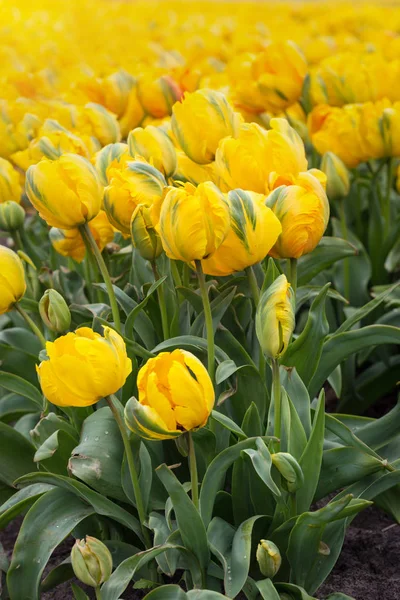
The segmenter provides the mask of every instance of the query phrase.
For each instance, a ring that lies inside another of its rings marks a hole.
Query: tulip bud
[[[256,556],[259,567],[262,574],[267,577],[271,578],[275,576],[279,569],[282,561],[280,552],[278,548],[272,541],[266,540],[261,540],[257,547]]]
[[[81,582],[92,587],[98,587],[103,583],[109,579],[112,571],[112,557],[110,552],[106,546],[99,540],[90,536],[86,536],[86,540],[76,540],[71,552],[71,561],[74,573]]]
[[[25,273],[22,262],[18,254],[14,252],[10,249],[0,244],[0,315],[5,313],[11,310],[15,303],[21,299],[25,293],[26,289]]]
[[[291,494],[295,492],[304,484],[304,476],[301,468],[297,461],[291,454],[284,452],[279,452],[271,455],[272,462],[278,470],[285,481],[287,489]]]
[[[6,201],[0,205],[0,230],[2,230],[10,232],[15,231],[21,228],[24,222],[25,215],[25,211],[20,205],[13,201]]]
[[[348,195],[350,188],[350,182],[349,173],[345,165],[341,159],[332,152],[327,152],[322,156],[321,169],[327,176],[326,190],[329,200],[334,201],[342,199]]]
[[[52,331],[59,333],[61,333],[69,329],[71,322],[71,314],[64,298],[55,289],[47,289],[39,302],[39,309],[40,315],[45,325]]]
[[[139,205],[133,213],[131,221],[131,234],[133,246],[138,249],[141,256],[146,260],[153,261],[160,256],[163,250],[161,240],[153,225],[150,214],[150,209],[144,205]]]
[[[293,290],[287,280],[285,275],[280,275],[267,289],[262,295],[257,309],[256,320],[256,332],[261,347],[265,355],[272,359],[279,358],[286,350],[291,338],[295,325],[294,295]]]

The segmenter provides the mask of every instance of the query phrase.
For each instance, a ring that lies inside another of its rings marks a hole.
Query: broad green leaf
[[[189,335],[185,335],[170,339],[160,343],[151,351],[156,354],[165,351],[171,351],[177,348],[186,349],[192,352],[207,352],[207,341],[203,338]],[[229,359],[229,356],[216,345],[215,350],[216,359],[219,363]]]
[[[317,408],[315,412],[312,430],[305,449],[299,461],[299,464],[303,472],[304,478],[304,485],[296,492],[297,509],[300,514],[308,510],[313,500],[320,476],[323,452],[324,435],[325,419],[324,392],[322,391],[319,398]]]
[[[295,408],[284,388],[283,387],[281,392],[282,412],[282,422],[281,445],[281,451],[290,453],[295,459],[299,460],[303,453],[307,444],[307,438],[302,424]]]
[[[129,337],[131,337],[131,333],[134,326],[137,315],[145,308],[148,302],[152,296],[157,290],[160,285],[162,285],[167,278],[166,275],[156,281],[152,283],[143,301],[138,304],[131,310],[127,317],[125,324],[125,334]]]
[[[345,445],[354,447],[365,453],[370,455],[379,460],[380,459],[379,455],[366,444],[358,437],[354,434],[350,427],[347,427],[344,423],[337,419],[332,415],[326,415],[325,419],[326,419],[325,423],[326,429],[335,434]]]
[[[227,379],[231,376],[236,372],[238,368],[236,364],[235,364],[233,360],[228,359],[219,364],[216,370],[215,378],[217,385],[218,385]]]
[[[126,502],[127,498],[121,484],[121,468],[124,451],[121,435],[117,424],[109,408],[105,407],[97,410],[83,422],[79,444],[73,449],[69,464],[70,473],[103,495]]]
[[[400,329],[394,327],[383,325],[370,325],[357,330],[353,330],[335,335],[331,336],[324,344],[322,353],[318,368],[311,381],[309,387],[310,396],[313,397],[317,394],[329,376],[338,365],[352,355],[369,346],[376,346],[384,344],[400,344]]]
[[[63,430],[60,430],[55,432],[39,447],[34,456],[34,462],[39,463],[47,470],[53,473],[67,474],[68,461],[71,455],[71,453],[76,443],[76,440]]]
[[[262,600],[280,600],[280,597],[271,579],[265,579],[256,582],[257,587],[260,593]]]
[[[39,410],[43,410],[43,399],[42,395],[36,387],[24,379],[12,373],[0,372],[0,386],[7,390],[29,399],[34,403]]]
[[[79,498],[61,489],[54,489],[41,496],[29,510],[20,529],[14,548],[12,560],[7,576],[7,581],[10,600],[20,600],[24,598],[34,600],[39,600],[39,590],[40,578],[53,551],[74,528],[79,523],[93,513],[93,508],[89,506]]]
[[[256,446],[257,450],[250,448],[243,450],[243,454],[248,455],[256,472],[260,478],[276,498],[280,498],[281,494],[280,490],[274,481],[271,474],[272,466],[272,461],[270,453],[265,443],[261,438],[256,438]]]
[[[6,423],[14,422],[24,415],[31,413],[38,413],[38,405],[29,399],[20,395],[13,393],[9,393],[3,396],[0,396],[0,420]]]
[[[77,585],[73,583],[71,585],[71,589],[74,595],[74,600],[90,600],[89,598],[83,590]]]
[[[14,483],[15,479],[30,472],[36,468],[33,459],[35,449],[31,443],[20,433],[10,426],[0,422],[0,480],[10,486]]]
[[[68,581],[74,577],[74,573],[71,562],[70,557],[67,558],[67,559],[60,563],[51,570],[46,576],[43,580],[40,587],[40,592],[43,593],[54,588],[64,582]]]
[[[53,488],[53,485],[43,484],[34,484],[16,492],[0,506],[0,530],[4,527],[15,517],[24,511],[42,495]]]
[[[78,434],[75,428],[65,418],[60,416],[53,412],[51,412],[46,416],[41,418],[31,431],[30,436],[37,449],[53,434],[58,431],[63,431],[78,442]]]
[[[297,289],[296,296],[296,313],[298,313],[304,304],[309,301],[316,297],[321,291],[322,287],[318,285],[310,285],[306,286],[303,286]],[[347,300],[340,293],[333,289],[329,288],[327,293],[327,297],[345,304],[349,304]]]
[[[400,430],[400,402],[394,408],[385,415],[379,418],[369,422],[361,422],[356,431],[357,437],[368,446],[376,450],[386,445],[397,436]]]
[[[13,327],[0,331],[0,354],[1,368],[2,372],[13,373],[28,381],[35,386],[38,384],[37,376],[35,366],[38,362],[38,356],[41,349],[40,343],[36,336],[30,331],[21,327]]]
[[[263,427],[260,418],[260,416],[256,405],[253,401],[248,408],[244,416],[242,424],[242,428],[248,437],[252,437],[261,436],[263,433]]]
[[[154,533],[154,545],[156,546],[166,544],[171,532],[166,519],[164,516],[156,512],[152,512],[149,517],[149,527]],[[169,550],[155,558],[160,568],[168,577],[173,577],[177,568],[179,553],[175,550]]]
[[[224,427],[230,431],[234,433],[241,439],[245,439],[248,437],[241,428],[231,419],[222,413],[215,410],[213,410],[211,414],[211,418],[218,422]]]
[[[311,430],[311,422],[310,399],[307,389],[300,377],[296,369],[292,367],[287,368],[283,366],[280,369],[281,384],[286,391],[294,406],[305,431],[307,438],[309,437]]]
[[[183,600],[187,599],[187,594],[183,591],[181,587],[177,585],[172,584],[170,585],[164,585],[150,592],[146,595],[144,600]]]
[[[220,322],[230,305],[236,292],[236,286],[231,290],[228,289],[215,298],[210,304],[212,313],[213,328],[214,334]],[[190,329],[190,335],[206,337],[204,335],[205,322],[204,311],[202,311],[196,318]]]
[[[325,313],[325,305],[326,297],[330,284],[327,283],[312,303],[308,316],[307,322],[303,330],[296,340],[291,343],[281,361],[286,366],[291,367],[295,367],[300,377],[307,386],[317,369],[322,350],[324,341],[329,331],[329,325]]]
[[[276,583],[276,588],[278,592],[282,593],[286,593],[290,596],[291,600],[317,600],[316,598],[312,597],[301,587],[294,584],[288,583]]]
[[[94,510],[97,514],[111,518],[131,530],[142,540],[141,528],[138,520],[127,511],[110,500],[94,491],[84,484],[71,478],[49,473],[32,473],[19,478],[14,484],[18,486],[24,486],[33,483],[47,483],[61,488],[75,495],[92,506]]]
[[[199,513],[190,499],[182,485],[172,471],[164,464],[156,469],[157,476],[158,476],[167,490],[172,502],[181,537],[185,547],[195,555],[203,569],[207,567],[210,557],[208,547],[206,530]]]
[[[187,594],[187,598],[190,600],[222,600],[227,597],[215,591],[207,590],[190,590]]]
[[[358,250],[350,243],[339,237],[323,237],[314,251],[300,258],[298,262],[298,287],[303,286],[309,282],[319,273],[327,269],[336,262],[350,256],[355,256]]]

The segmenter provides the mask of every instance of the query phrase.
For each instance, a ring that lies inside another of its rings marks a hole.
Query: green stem
[[[139,519],[146,548],[148,549],[152,546],[149,532],[145,525],[145,521],[146,517],[143,500],[140,487],[139,480],[127,431],[124,421],[117,407],[114,403],[112,396],[108,396],[106,399],[109,406],[118,425],[122,438],[133,488]]]
[[[39,328],[31,318],[21,306],[17,303],[14,307],[18,313],[22,316],[33,332],[38,338],[41,343],[42,346],[45,350],[46,346],[46,340],[43,335]]]
[[[24,245],[21,236],[20,230],[16,230],[12,232],[12,235],[16,248],[20,250],[24,251]]]
[[[274,436],[280,440],[281,435],[281,399],[280,378],[279,363],[277,359],[271,359],[272,377],[272,388],[274,400]],[[278,450],[280,446],[280,441],[278,443]]]
[[[182,282],[177,265],[177,262],[174,260],[170,260],[170,263],[172,276],[174,280],[175,286],[180,287],[182,286]]]
[[[84,225],[80,226],[80,231],[83,238],[89,245],[92,253],[95,258],[107,289],[115,326],[116,329],[119,333],[121,330],[121,325],[119,311],[111,279],[102,255],[97,245],[87,222]]]
[[[164,282],[158,286],[157,291],[158,301],[160,309],[162,325],[163,335],[164,340],[169,339],[169,327],[168,318],[165,299],[164,286]],[[155,261],[151,262],[155,280],[158,281],[160,278]]]
[[[189,465],[191,480],[191,488],[192,500],[194,505],[198,510],[199,506],[198,481],[197,463],[194,444],[192,434],[189,430],[188,434],[189,456]]]
[[[252,294],[254,304],[256,311],[259,303],[260,297],[260,293],[254,270],[252,266],[245,268],[248,281]],[[260,375],[263,381],[265,381],[266,375],[266,363],[264,355],[260,346],[259,351],[259,369]]]
[[[290,258],[289,261],[289,268],[288,277],[289,283],[290,283],[293,290],[294,294],[296,294],[297,288],[297,270],[298,262],[296,258]]]
[[[95,588],[95,592],[96,600],[102,600],[101,589],[100,591],[100,586]]]
[[[350,297],[350,265],[349,260],[345,258],[343,261],[344,279],[344,296],[348,301]],[[341,224],[342,236],[344,240],[348,240],[348,232],[346,218],[344,202],[340,200],[337,204]]]
[[[195,261],[197,275],[203,304],[207,337],[208,357],[208,371],[213,384],[214,382],[215,356],[214,337],[214,333],[212,319],[212,315],[208,291],[202,266],[200,259]]]
[[[190,266],[186,263],[184,263],[183,266],[183,286],[187,288],[191,287],[190,286],[190,275],[191,271]]]
[[[290,496],[290,517],[293,517],[297,515],[297,502],[296,495],[295,493],[291,493]]]
[[[384,198],[383,209],[384,223],[385,239],[388,235],[390,230],[391,206],[391,200],[390,195],[391,197],[392,175],[392,160],[390,157],[387,162],[387,182],[386,193]]]

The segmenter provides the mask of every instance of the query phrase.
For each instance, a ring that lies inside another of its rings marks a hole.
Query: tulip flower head
[[[25,272],[20,258],[14,251],[0,244],[0,315],[12,310],[14,304],[18,302],[22,298],[25,293],[26,289]]]
[[[82,407],[94,404],[103,398],[118,391],[124,384],[132,369],[132,364],[127,355],[125,344],[121,336],[111,328],[104,326],[104,337],[87,327],[83,327],[58,338],[53,342],[46,342],[46,348],[48,359],[41,362],[37,369],[38,376],[43,393],[49,402],[58,406],[73,406]]]
[[[128,145],[124,143],[116,143],[112,144],[109,144],[97,152],[92,159],[92,161],[99,176],[102,185],[106,186],[110,183],[109,178],[109,172],[114,168],[120,164],[126,165],[128,162],[133,160],[133,158],[130,154]]]
[[[161,240],[155,229],[151,218],[150,209],[144,205],[139,205],[133,213],[131,221],[131,232],[132,244],[139,252],[142,257],[146,260],[153,261],[160,256],[163,250]]]
[[[19,174],[8,160],[0,158],[0,204],[9,201],[13,201],[19,204],[21,200],[22,189],[20,183],[20,178]]]
[[[215,397],[213,385],[206,369],[192,353],[178,349],[171,352],[162,352],[155,358],[149,359],[146,364],[139,372],[137,382],[139,394],[139,399],[131,398],[128,402],[125,409],[125,420],[128,427],[143,438],[153,440],[159,440],[179,437],[181,434],[204,426],[213,408]]]
[[[159,127],[150,125],[144,128],[139,127],[131,131],[128,137],[128,143],[130,152],[133,156],[137,154],[141,156],[167,177],[171,176],[175,172],[177,163],[175,148],[167,134]]]

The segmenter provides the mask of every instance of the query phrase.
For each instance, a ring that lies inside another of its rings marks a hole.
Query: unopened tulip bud
[[[132,244],[139,252],[142,257],[146,260],[153,261],[160,256],[163,250],[161,240],[153,225],[150,214],[150,209],[144,205],[139,205],[133,213],[131,221],[131,230]]]
[[[71,314],[64,298],[54,289],[47,289],[39,302],[39,309],[40,315],[45,325],[52,331],[59,333],[61,333],[69,329],[71,322]]]
[[[297,461],[291,454],[284,452],[279,452],[271,455],[272,462],[276,468],[277,468],[285,482],[287,489],[291,494],[295,492],[304,484],[304,476],[301,468]]]
[[[0,230],[3,230],[9,232],[15,231],[21,228],[24,222],[25,215],[25,211],[20,205],[13,201],[6,201],[0,205]]]
[[[256,556],[259,567],[262,574],[267,577],[271,578],[275,576],[279,569],[282,561],[280,552],[278,548],[272,541],[266,540],[261,540],[257,547]]]
[[[81,582],[92,587],[98,587],[103,583],[109,579],[112,571],[112,557],[110,552],[106,546],[99,540],[90,536],[86,536],[86,540],[76,540],[71,552],[71,561],[74,573]]]
[[[332,152],[327,152],[322,156],[321,169],[327,176],[326,190],[329,200],[334,201],[342,199],[348,195],[350,188],[350,181],[349,172],[342,160]]]
[[[295,325],[294,293],[285,275],[281,275],[267,289],[261,296],[256,315],[256,332],[261,347],[265,355],[273,360],[283,355],[287,348],[291,338]]]

